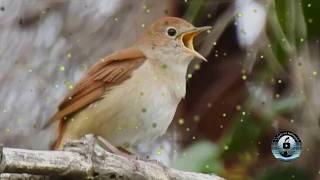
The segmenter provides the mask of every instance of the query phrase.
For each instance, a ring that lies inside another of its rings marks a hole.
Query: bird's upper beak
[[[206,31],[212,28],[210,27],[212,26],[206,26],[202,27],[199,27],[193,28],[189,30],[187,30],[183,32],[178,36],[180,39],[185,48],[190,51],[197,57],[205,61],[207,61],[208,60],[204,57],[194,49],[193,42],[194,37],[195,37],[202,32]]]

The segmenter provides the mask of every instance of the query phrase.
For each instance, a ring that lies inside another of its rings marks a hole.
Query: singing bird
[[[206,60],[203,56],[196,52],[193,46],[193,40],[199,33],[210,29],[210,26],[200,27],[195,27],[188,22],[182,19],[174,17],[165,17],[156,21],[147,28],[143,36],[136,41],[131,47],[117,51],[109,55],[97,62],[66,96],[58,107],[58,110],[48,122],[48,125],[58,120],[57,133],[57,137],[54,144],[54,149],[60,149],[67,141],[79,139],[87,134],[93,134],[102,137],[115,147],[121,147],[126,149],[143,142],[151,141],[164,134],[172,120],[179,102],[186,95],[186,76],[189,63],[196,57]]]

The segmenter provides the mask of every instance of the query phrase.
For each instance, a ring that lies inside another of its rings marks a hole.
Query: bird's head
[[[202,32],[212,28],[209,26],[199,27],[195,27],[190,23],[180,18],[172,17],[165,17],[156,21],[147,28],[146,32],[143,37],[138,43],[142,44],[142,45],[150,47],[153,52],[161,51],[162,52],[167,53],[171,52],[176,54],[178,53],[182,53],[193,57],[197,57],[205,61],[207,60],[194,49],[193,42],[195,37]]]

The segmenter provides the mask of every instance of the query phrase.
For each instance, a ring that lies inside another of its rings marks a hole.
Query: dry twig
[[[64,151],[40,151],[9,148],[3,148],[1,152],[1,162],[0,169],[3,174],[1,174],[1,179],[52,179],[56,178],[79,179],[137,179],[142,180],[147,179],[164,180],[168,179],[183,180],[214,180],[223,179],[218,176],[182,171],[165,167],[155,162],[132,159],[110,153],[106,151],[97,144],[95,139],[92,135],[88,135],[78,141],[73,141],[66,145]]]

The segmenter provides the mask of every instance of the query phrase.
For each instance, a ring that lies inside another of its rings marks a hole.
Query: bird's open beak
[[[184,32],[182,32],[179,36],[179,37],[182,42],[182,43],[186,49],[190,51],[197,57],[205,61],[207,61],[208,60],[204,57],[194,49],[193,42],[194,37],[195,37],[202,32],[206,31],[212,28],[210,27],[212,26],[205,26],[203,27],[199,27],[193,28]]]

